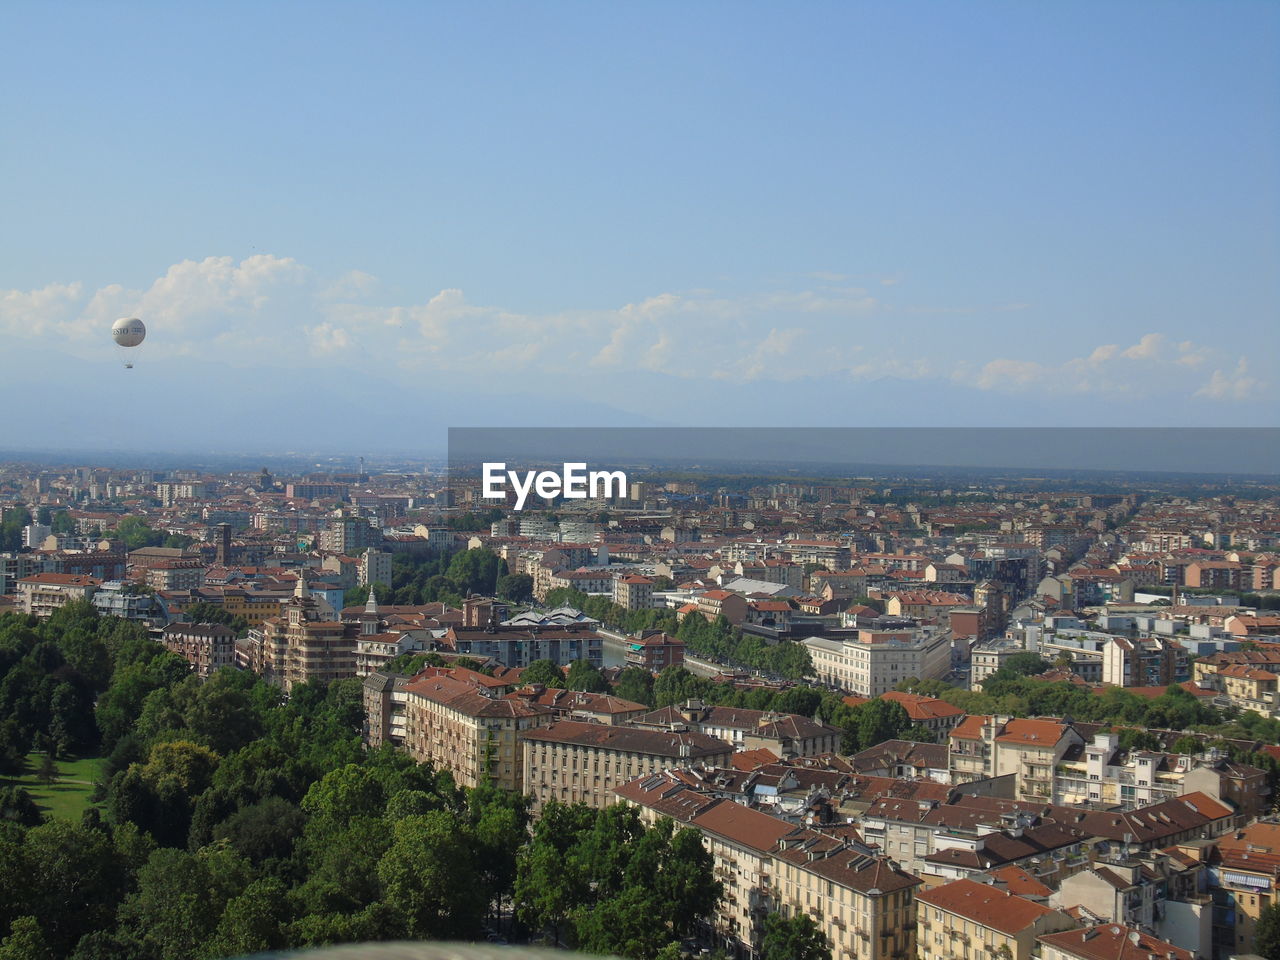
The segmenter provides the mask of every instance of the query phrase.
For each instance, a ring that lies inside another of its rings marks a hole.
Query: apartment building
[[[1102,646],[1102,682],[1116,686],[1133,687],[1167,686],[1186,675],[1180,671],[1179,659],[1185,667],[1186,654],[1182,647],[1174,641],[1158,637],[1142,639],[1113,636]]]
[[[460,786],[475,787],[487,782],[519,793],[525,789],[519,736],[523,731],[552,723],[555,714],[549,708],[517,698],[505,697],[510,685],[468,670],[436,668],[412,678],[397,677],[378,670],[365,679],[363,693],[366,719],[365,738],[372,747],[392,742],[419,762],[431,762],[450,771]]]
[[[538,659],[550,659],[559,666],[567,666],[578,660],[586,660],[598,668],[603,665],[603,638],[592,629],[589,623],[559,625],[554,627],[532,627],[525,629],[489,626],[452,626],[438,642],[444,651],[481,659],[491,658],[509,667],[524,667]]]
[[[903,680],[913,677],[920,679],[941,678],[949,672],[951,660],[950,638],[945,632],[925,627],[909,630],[859,630],[856,639],[836,639],[821,637],[809,637],[802,641],[810,653],[817,679],[862,697],[875,697],[892,690]]]
[[[235,666],[235,632],[227,625],[203,623],[173,623],[166,627],[161,635],[161,641],[166,649],[181,656],[189,662],[194,673],[202,679],[206,679],[215,671],[224,666]]]
[[[975,644],[970,651],[970,689],[980,690],[982,681],[995,673],[1004,666],[1011,657],[1028,652],[1022,643],[1007,637],[1001,637]]]
[[[383,535],[381,529],[372,525],[367,518],[349,516],[332,519],[319,534],[319,548],[326,552],[354,557],[371,548],[381,548],[383,541]]]
[[[358,585],[363,586],[379,583],[390,586],[392,577],[392,555],[386,551],[370,548],[361,553],[358,560],[356,570],[356,581]]]
[[[942,738],[952,729],[960,723],[964,716],[963,711],[944,700],[900,691],[889,691],[881,695],[880,699],[896,702],[903,707],[912,723],[924,727]]]
[[[549,709],[556,720],[567,719],[613,725],[621,725],[631,723],[649,711],[646,705],[607,694],[575,691],[545,687],[539,683],[519,687],[504,696],[513,699],[517,699]]]
[[[653,579],[637,574],[615,576],[612,582],[612,596],[613,602],[627,610],[645,610],[653,608]]]
[[[1037,939],[1043,935],[1073,928],[1076,924],[1066,913],[992,885],[968,879],[960,879],[917,894],[917,957],[921,960],[1030,960],[1037,948]]]
[[[1194,679],[1199,689],[1216,691],[1223,703],[1242,709],[1250,709],[1269,717],[1280,717],[1280,693],[1277,688],[1280,680],[1280,648],[1264,648],[1211,654],[1195,661],[1193,667]]]
[[[1073,751],[1054,767],[1054,802],[1069,805],[1086,805],[1096,808],[1134,809],[1199,792],[1231,805],[1233,809],[1248,814],[1259,813],[1270,801],[1270,789],[1265,771],[1253,766],[1233,761],[1215,750],[1194,756],[1144,750],[1120,750],[1118,733],[1098,732],[1082,751]]]
[[[197,558],[177,558],[158,560],[147,567],[144,575],[146,584],[156,591],[185,590],[197,590],[203,586],[206,572],[206,568],[203,562]]]
[[[1050,898],[1051,905],[1066,910],[1081,907],[1087,916],[1126,927],[1140,927],[1164,939],[1187,945],[1195,953],[1207,956],[1212,952],[1213,901],[1205,891],[1209,871],[1202,861],[1172,849],[1167,851],[1147,851],[1127,854],[1122,850],[1096,860],[1087,868],[1064,879]]]
[[[38,573],[21,579],[17,583],[17,599],[23,614],[46,618],[71,601],[91,599],[101,582],[94,577],[63,573]]]
[[[961,595],[929,590],[892,592],[886,603],[886,615],[897,617],[906,617],[923,620],[945,620],[954,608],[967,606],[971,602],[969,598]]]
[[[548,726],[522,731],[524,789],[533,796],[536,810],[551,800],[567,803],[582,802],[598,809],[615,802],[614,789],[630,780],[668,768],[688,765],[698,761],[711,765],[727,765],[734,749],[728,742],[696,732],[665,732],[660,730],[561,720]]]
[[[748,602],[742,595],[724,589],[711,589],[695,596],[692,601],[696,613],[713,622],[723,615],[731,624],[739,625],[747,618]]]
[[[1049,800],[1053,795],[1055,768],[1071,748],[1083,746],[1084,739],[1071,725],[1054,720],[1036,719],[1012,719],[1007,717],[974,715],[967,717],[949,733],[950,760],[953,782],[961,783],[1013,774],[1016,786],[1015,794],[1018,799]]]
[[[699,831],[714,859],[716,876],[724,884],[724,895],[711,925],[717,945],[736,958],[758,957],[764,919],[769,913],[808,914],[825,934],[836,960],[884,960],[913,957],[916,921],[914,894],[920,880],[850,839],[786,822],[726,798],[715,798],[694,790],[679,772],[666,772],[628,782],[616,790],[619,798],[638,807],[647,823],[666,816]]]
[[[1273,820],[1253,824],[1221,837],[1207,850],[1190,847],[1185,852],[1206,857],[1209,873],[1209,886],[1215,909],[1214,939],[1216,956],[1223,957],[1251,952],[1262,911],[1272,904],[1280,903],[1280,824]]]
[[[685,655],[685,642],[662,631],[646,631],[638,637],[628,638],[625,654],[625,661],[628,666],[637,666],[652,673],[659,673],[668,666],[683,664]]]
[[[282,606],[282,615],[265,620],[260,630],[251,629],[246,646],[250,667],[268,681],[282,687],[287,694],[295,686],[313,680],[327,682],[356,676],[356,630],[338,620],[328,619],[317,598],[311,595],[303,578],[298,577],[293,597]]]
[[[695,699],[680,705],[672,705],[643,715],[635,721],[636,725],[672,731],[688,730],[715,737],[743,750],[768,749],[776,756],[784,758],[812,756],[835,752],[839,747],[842,733],[839,729],[799,715],[732,707],[710,706]]]
[[[136,585],[118,580],[110,580],[102,583],[91,597],[91,602],[100,615],[136,620],[145,620],[162,617],[163,610],[155,595],[136,589]]]

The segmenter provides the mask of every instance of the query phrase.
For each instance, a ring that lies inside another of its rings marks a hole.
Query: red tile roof
[[[1029,927],[1041,918],[1053,912],[1049,907],[993,886],[966,879],[962,879],[916,894],[920,903],[946,911],[982,926],[1015,936]]]
[[[1083,960],[1148,960],[1153,956],[1175,960],[1193,960],[1195,954],[1169,942],[1140,931],[1112,923],[1105,923],[1079,930],[1073,930],[1045,935],[1038,938],[1040,942]]]

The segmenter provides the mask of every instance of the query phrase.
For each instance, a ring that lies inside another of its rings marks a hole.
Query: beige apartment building
[[[1071,747],[1083,745],[1083,738],[1068,724],[1044,719],[1011,719],[1007,717],[974,715],[968,717],[949,734],[950,766],[954,783],[963,783],[1013,774],[1015,778],[1017,799],[1048,802],[1053,798],[1055,769]]]
[[[1202,753],[1194,756],[1170,754],[1163,751],[1121,750],[1117,733],[1096,733],[1079,758],[1062,760],[1055,767],[1054,802],[1066,805],[1089,805],[1095,807],[1133,809],[1198,792],[1228,803],[1242,813],[1259,813],[1270,801],[1266,772],[1256,767],[1237,762],[1215,752]]]
[[[1031,960],[1039,936],[1073,928],[1076,923],[1065,913],[991,885],[967,879],[961,879],[919,893],[917,897],[917,957],[921,960]]]
[[[17,595],[23,614],[46,618],[54,612],[73,600],[90,600],[100,583],[98,579],[88,576],[62,573],[38,573],[21,579],[17,583]]]
[[[615,577],[612,584],[612,601],[627,610],[645,610],[653,607],[653,588],[654,582],[651,578],[636,574]]]
[[[184,590],[198,590],[203,586],[206,574],[206,568],[201,560],[194,558],[163,559],[149,566],[145,571],[145,580],[148,586],[157,591]]]
[[[520,733],[553,721],[553,711],[538,704],[503,696],[508,687],[470,671],[439,668],[410,679],[375,671],[364,683],[366,739],[372,747],[393,742],[419,762],[431,762],[450,771],[459,785],[472,788],[488,783],[517,792],[524,792]]]
[[[733,747],[724,741],[704,734],[688,732],[668,732],[652,729],[562,720],[549,726],[525,730],[521,736],[524,746],[524,790],[533,796],[536,810],[552,800],[568,803],[582,802],[594,808],[602,808],[615,802],[614,791],[620,785],[641,776],[699,761],[712,766],[728,766]]]
[[[616,791],[620,799],[638,806],[647,823],[665,816],[698,830],[714,859],[716,876],[724,886],[724,896],[711,923],[717,943],[734,957],[751,959],[758,956],[764,920],[768,913],[809,914],[828,939],[834,960],[898,960],[914,956],[916,922],[915,889],[921,881],[849,839],[792,824],[733,801],[703,794],[682,781],[679,772],[666,772],[627,783]]]
[[[822,637],[810,637],[802,641],[810,653],[817,679],[859,696],[875,697],[892,690],[903,680],[913,677],[920,679],[941,678],[949,672],[951,659],[950,642],[947,633],[927,628],[913,630],[860,630],[856,639],[834,639]]]
[[[356,676],[356,630],[339,621],[323,619],[317,599],[308,592],[304,579],[297,579],[294,596],[282,606],[282,615],[266,620],[259,631],[251,630],[248,643],[250,666],[265,679],[289,692],[294,686],[313,680],[328,682]]]

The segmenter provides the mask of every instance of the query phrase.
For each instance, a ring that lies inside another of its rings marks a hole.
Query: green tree
[[[695,675],[682,666],[674,665],[665,668],[654,681],[653,690],[654,706],[659,708],[673,704],[681,703],[690,698],[704,698],[711,685],[709,681]]]
[[[1202,749],[1201,739],[1188,735],[1184,735],[1175,740],[1171,747],[1171,751],[1174,753],[1194,756],[1200,753]]]
[[[1028,676],[1044,673],[1050,668],[1051,664],[1038,654],[1030,652],[1012,654],[1002,665],[1002,669],[1009,671],[1010,673]]]
[[[44,935],[37,918],[33,916],[22,916],[13,921],[9,935],[0,942],[0,960],[54,960],[55,955]]]
[[[589,881],[582,866],[571,852],[594,823],[595,813],[583,804],[565,805],[553,800],[545,805],[534,827],[532,838],[518,856],[515,890],[518,916],[536,933],[550,927],[558,940],[564,924],[570,915],[590,894]]]
[[[533,594],[533,578],[527,574],[507,574],[498,578],[495,585],[495,592],[497,596],[515,603],[525,603],[531,601]]]
[[[614,690],[615,695],[621,698],[652,707],[653,702],[654,677],[649,671],[637,666],[627,666],[619,675]]]
[[[126,883],[125,865],[105,832],[60,820],[54,820],[27,831],[19,862],[23,880],[21,900],[30,909],[24,910],[42,918],[44,933],[51,947],[59,954],[68,952],[82,936],[93,930],[110,927]]]
[[[787,919],[777,913],[768,913],[765,918],[760,954],[761,960],[832,960],[829,942],[818,926],[808,914],[798,913]]]
[[[205,956],[211,960],[225,957],[244,956],[288,946],[283,926],[288,920],[287,887],[279,878],[265,877],[254,881],[241,893],[228,902],[219,920],[215,933],[205,949]]]
[[[475,935],[488,908],[481,895],[483,889],[474,859],[469,831],[459,829],[452,816],[444,811],[437,811],[424,815],[406,817],[395,824],[393,842],[377,867],[387,901],[402,912],[409,936],[421,939],[460,939]]]
[[[857,720],[857,736],[860,750],[867,749],[885,741],[898,738],[911,727],[911,721],[903,706],[895,701],[876,698],[860,707]]]
[[[565,688],[570,690],[595,693],[607,693],[610,688],[599,669],[595,667],[587,660],[578,660],[570,664],[564,684]]]
[[[43,820],[43,816],[29,792],[15,784],[7,787],[0,787],[0,821],[15,823],[27,827],[39,825]]]
[[[506,562],[487,548],[476,548],[460,552],[451,560],[446,577],[458,586],[464,594],[478,593],[492,596],[498,578],[507,573]]]
[[[248,883],[248,864],[232,853],[208,848],[196,854],[176,849],[163,848],[156,851],[138,872],[137,889],[121,906],[119,916],[122,931],[140,941],[150,953],[171,960],[194,960],[204,955],[206,942],[214,935],[227,902]]]
[[[656,919],[661,913],[661,905],[653,893],[640,886],[633,886],[596,904],[579,907],[575,922],[578,945],[583,952],[599,955],[618,955],[644,960],[654,959],[671,940],[670,933]]]
[[[1254,951],[1267,960],[1280,960],[1280,904],[1272,903],[1261,910],[1255,929],[1254,942]]]
[[[564,688],[566,681],[564,673],[552,660],[546,659],[532,661],[522,672],[520,676],[521,682],[527,684],[542,684],[547,687]]]

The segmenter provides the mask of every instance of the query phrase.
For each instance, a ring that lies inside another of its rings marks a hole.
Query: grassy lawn
[[[93,805],[90,801],[93,786],[105,762],[105,758],[85,758],[57,761],[59,777],[52,785],[45,784],[38,775],[43,754],[33,752],[26,757],[26,769],[21,777],[0,776],[0,785],[19,785],[27,790],[44,814],[57,818],[79,820],[84,810]]]

